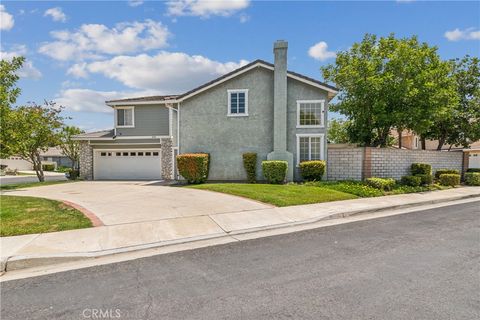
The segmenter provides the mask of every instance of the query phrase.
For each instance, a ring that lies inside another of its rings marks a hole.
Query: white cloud
[[[117,91],[99,91],[88,89],[75,88],[63,90],[58,94],[54,100],[59,105],[64,106],[66,110],[78,112],[112,113],[112,109],[104,103],[106,100],[119,99],[130,97],[151,95],[160,94],[160,93],[153,91],[127,92]]]
[[[22,68],[18,72],[18,74],[21,78],[38,79],[42,77],[42,73],[38,69],[34,67],[33,63],[28,59],[24,61]],[[10,60],[15,57],[24,56],[27,54],[27,49],[25,45],[18,45],[13,47],[12,47],[11,51],[6,51],[0,50],[0,59],[5,60]]]
[[[142,0],[129,0],[128,3],[128,5],[132,7],[136,7],[141,5],[145,2]]]
[[[456,29],[449,31],[445,32],[444,36],[450,41],[469,40],[480,40],[480,30],[475,30],[474,28],[470,28],[463,30],[456,28]]]
[[[53,8],[48,9],[44,12],[44,16],[49,16],[51,17],[53,21],[65,22],[67,19],[67,17],[60,7],[55,7]]]
[[[159,22],[147,19],[143,22],[128,22],[120,23],[111,29],[102,24],[84,24],[77,30],[73,32],[64,30],[50,32],[55,41],[45,43],[39,48],[39,52],[58,60],[99,59],[105,54],[114,55],[119,54],[132,53],[144,50],[158,49],[166,46],[169,35],[168,29]]]
[[[205,57],[196,55],[192,56],[179,52],[167,52],[163,51],[153,56],[142,54],[135,56],[118,56],[111,59],[93,62],[85,65],[81,64],[77,64],[70,68],[70,74],[82,77],[85,76],[87,71],[90,73],[99,73],[109,78],[114,79],[129,87],[133,88],[142,89],[161,90],[168,94],[180,93],[193,88],[244,65],[248,62],[244,60],[237,62],[228,62],[224,63],[211,60]]]
[[[212,16],[229,16],[248,7],[251,1],[247,0],[176,0],[176,1],[167,1],[167,13],[171,16],[197,16],[205,18]]]
[[[322,41],[309,48],[308,52],[309,56],[317,60],[322,61],[332,58],[336,57],[336,53],[332,51],[328,51],[328,46],[326,42]]]
[[[84,63],[79,63],[75,64],[72,66],[67,70],[67,74],[74,76],[76,78],[88,78],[87,63],[83,62]]]
[[[4,5],[0,5],[0,30],[10,30],[14,25],[14,19],[12,15],[7,12],[6,11]]]

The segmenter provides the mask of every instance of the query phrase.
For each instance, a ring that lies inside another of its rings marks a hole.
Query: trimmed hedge
[[[367,178],[366,181],[367,185],[380,190],[388,191],[392,190],[396,183],[394,179],[388,178],[381,178],[373,177],[371,178]]]
[[[245,153],[242,155],[243,159],[243,165],[247,175],[247,181],[250,183],[255,183],[256,181],[256,173],[257,155],[256,153],[248,152],[249,153]]]
[[[439,178],[439,183],[444,186],[452,186],[452,187],[456,186],[460,184],[460,180],[461,176],[458,174],[441,174]]]
[[[208,177],[209,164],[209,160],[210,156],[206,153],[194,153],[190,154],[185,154],[177,155],[177,165],[179,173],[190,183],[195,184],[202,183],[206,181]]]
[[[459,171],[454,169],[438,169],[435,173],[435,179],[437,179],[438,180],[442,174],[459,174]]]
[[[467,169],[467,172],[472,173],[470,172],[476,173],[480,173],[480,168],[471,168]]]
[[[263,161],[262,164],[263,175],[268,182],[273,184],[284,183],[288,167],[288,161],[273,160],[268,161]]]
[[[43,171],[54,171],[55,169],[55,165],[53,164],[42,164],[42,167]]]
[[[412,163],[411,166],[411,173],[412,175],[427,174],[432,174],[431,164],[421,163]]]
[[[406,175],[408,176],[403,176],[401,179],[401,184],[404,185],[408,186],[417,187],[421,185],[422,181],[421,177],[420,176]]]
[[[433,176],[430,174],[418,174],[417,177],[420,177],[421,181],[421,185],[431,185],[433,182]]]
[[[301,175],[304,180],[309,181],[320,181],[325,173],[326,163],[325,161],[318,160],[315,160],[311,161],[305,161],[300,163],[299,166]]]
[[[469,172],[465,173],[465,184],[471,186],[480,186],[480,172]]]

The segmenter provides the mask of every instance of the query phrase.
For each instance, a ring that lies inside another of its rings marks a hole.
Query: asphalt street
[[[174,253],[107,265],[1,283],[1,319],[214,319],[423,319],[480,319],[480,201],[411,213],[224,245]]]

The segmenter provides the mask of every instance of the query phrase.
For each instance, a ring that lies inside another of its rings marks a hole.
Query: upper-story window
[[[297,128],[324,127],[324,111],[325,113],[324,104],[324,100],[297,100]]]
[[[248,116],[248,89],[242,89],[240,90],[228,90],[228,116]]]
[[[134,107],[122,107],[120,108],[116,108],[116,126],[117,128],[128,127],[134,127]]]

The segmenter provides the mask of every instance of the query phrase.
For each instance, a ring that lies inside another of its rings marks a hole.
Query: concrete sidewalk
[[[257,231],[312,223],[324,220],[345,217],[357,214],[437,203],[477,197],[480,199],[480,187],[464,187],[453,189],[431,192],[349,200],[315,204],[277,208],[278,207],[239,212],[201,215],[201,216],[184,217],[145,222],[106,226],[76,230],[0,238],[1,260],[2,270],[12,270],[64,262],[144,249],[208,239],[233,236]]]
[[[0,176],[0,185],[4,185],[17,184],[23,183],[38,182],[38,179],[34,171],[22,171],[20,172],[32,174],[31,175],[5,176]],[[65,173],[54,172],[50,172],[44,171],[45,181],[63,181],[67,180]]]

